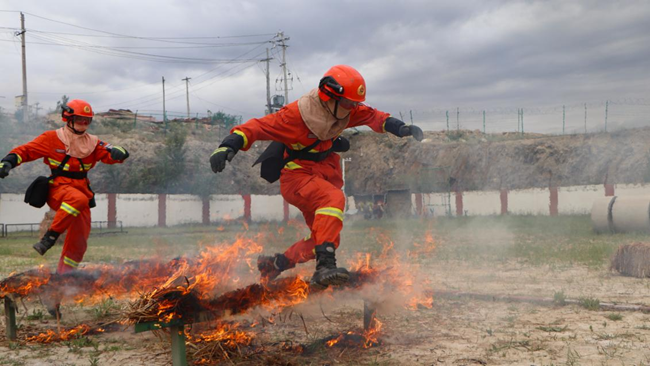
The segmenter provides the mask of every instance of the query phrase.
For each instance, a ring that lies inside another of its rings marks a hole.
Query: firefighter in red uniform
[[[94,194],[90,187],[87,173],[99,161],[108,164],[122,163],[130,155],[124,148],[111,145],[99,140],[97,136],[86,133],[94,115],[91,106],[83,100],[72,100],[63,106],[62,119],[67,125],[59,129],[45,132],[27,144],[14,148],[0,163],[0,178],[5,178],[11,169],[23,163],[42,158],[44,163],[52,170],[52,176],[49,182],[49,192],[47,196],[47,203],[56,213],[52,224],[42,239],[32,246],[40,255],[44,255],[55,243],[58,237],[67,230],[67,234],[56,273],[62,274],[77,268],[84,256],[91,227],[90,207],[94,207]]]
[[[274,141],[258,160],[262,162],[262,176],[271,182],[278,178],[267,168],[276,166],[280,181],[281,194],[291,204],[300,209],[311,231],[310,236],[293,244],[285,253],[258,257],[258,266],[263,279],[275,279],[282,271],[292,268],[297,264],[316,259],[316,270],[311,280],[313,286],[322,287],[343,284],[350,278],[347,269],[336,267],[335,250],[339,245],[344,216],[345,196],[341,189],[343,184],[339,155],[335,153],[349,150],[349,142],[340,136],[344,129],[365,125],[378,133],[389,132],[400,137],[412,136],[420,142],[423,137],[422,131],[418,126],[408,125],[386,113],[364,105],[366,90],[365,81],[358,71],[347,65],[336,65],[326,72],[316,88],[277,112],[258,119],[252,119],[234,128],[209,158],[213,172],[221,172],[239,150],[247,151],[257,140],[270,140]],[[264,164],[278,157],[278,150],[281,154],[281,164]]]

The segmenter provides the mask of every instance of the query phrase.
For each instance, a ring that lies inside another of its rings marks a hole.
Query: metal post
[[[288,46],[284,43],[289,40],[289,37],[284,37],[284,33],[283,32],[279,32],[278,36],[279,36],[282,49],[282,61],[281,66],[283,69],[284,83],[284,87],[285,105],[287,105],[289,101],[288,96],[288,82],[287,78],[286,59],[286,49]]]
[[[584,131],[586,135],[587,132],[587,105],[586,103],[584,104],[585,110],[585,118]]]
[[[446,111],[446,115],[447,127],[447,133],[448,133],[450,128],[449,127],[449,113],[450,112]]]
[[[162,80],[163,98],[163,120],[164,124],[165,132],[167,131],[167,120],[165,102],[165,80],[163,75]]]
[[[22,61],[22,71],[23,93],[23,100],[22,98],[23,106],[23,123],[26,123],[30,120],[28,115],[29,111],[28,96],[27,88],[26,65],[26,56],[25,39],[25,35],[26,31],[24,23],[24,15],[21,11],[21,31],[18,33],[21,35]]]
[[[607,128],[608,114],[608,101],[606,101],[605,119],[605,132],[607,132]]]
[[[266,114],[271,114],[272,112],[271,104],[270,89],[270,63],[269,50],[267,47],[266,52],[266,59],[263,61],[266,61],[266,91],[267,109]]]
[[[187,81],[186,82],[186,93],[187,111],[187,115],[188,121],[190,118],[190,112],[189,93],[189,80],[192,78],[187,77],[181,80]]]
[[[562,134],[565,134],[565,107],[563,104],[563,121]]]
[[[459,133],[459,109],[457,106],[457,130]]]
[[[371,329],[375,324],[376,309],[374,303],[371,302],[365,299],[364,300],[364,330],[367,331]]]
[[[16,305],[12,299],[9,296],[5,297],[4,305],[6,328],[6,335],[9,340],[16,340],[17,336],[16,315]]]
[[[172,366],[188,366],[187,359],[184,330],[183,324],[170,327],[171,338],[172,354]]]
[[[521,133],[523,136],[524,132],[524,110],[525,109],[521,108]]]

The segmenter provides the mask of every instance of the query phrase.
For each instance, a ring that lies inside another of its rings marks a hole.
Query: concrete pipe
[[[608,232],[643,232],[650,233],[650,197],[614,197],[604,197],[595,201],[592,207],[591,215],[592,223],[594,230],[601,233]]]

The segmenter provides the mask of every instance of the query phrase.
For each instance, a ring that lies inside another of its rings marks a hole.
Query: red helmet
[[[324,75],[319,84],[319,97],[324,101],[331,99],[340,100],[341,97],[357,103],[365,101],[366,89],[365,80],[357,70],[347,65],[336,65],[329,69]]]
[[[92,119],[94,115],[92,108],[88,102],[81,100],[76,99],[68,101],[66,105],[62,105],[62,119],[65,123],[69,121],[69,117],[73,116],[88,117]]]

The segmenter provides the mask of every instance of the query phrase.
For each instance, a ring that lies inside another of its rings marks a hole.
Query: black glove
[[[231,162],[236,153],[236,151],[230,147],[224,146],[216,149],[213,153],[210,158],[210,162],[212,170],[215,173],[222,172],[226,165],[226,160]]]
[[[13,167],[11,163],[7,161],[3,161],[1,162],[0,163],[0,178],[3,179],[8,176],[9,172]]]
[[[399,128],[399,136],[402,137],[409,136],[413,136],[415,140],[420,141],[424,140],[423,139],[423,131],[418,126],[412,125],[404,125]]]
[[[113,160],[122,161],[128,158],[129,157],[129,153],[123,147],[117,146],[112,146],[110,153],[110,155]]]
[[[349,151],[350,147],[350,141],[345,138],[341,136],[340,136],[333,141],[333,151],[336,152],[345,152]]]
[[[210,162],[213,172],[216,173],[223,171],[226,165],[226,160],[230,162],[239,150],[244,147],[245,143],[243,136],[237,133],[232,133],[224,139],[219,147],[212,154],[210,158]]]

